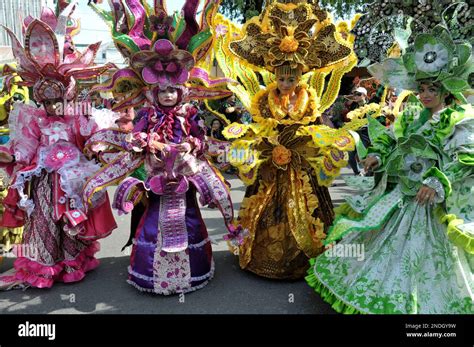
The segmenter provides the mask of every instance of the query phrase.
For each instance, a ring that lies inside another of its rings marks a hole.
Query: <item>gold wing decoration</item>
[[[220,15],[215,16],[213,26],[216,36],[214,48],[214,55],[225,76],[240,82],[238,86],[228,86],[242,101],[247,109],[253,111],[254,123],[249,125],[232,123],[224,129],[224,137],[234,140],[230,152],[230,163],[239,169],[239,176],[247,186],[255,182],[262,164],[269,162],[284,170],[286,165],[276,163],[274,158],[290,158],[288,165],[298,164],[313,167],[320,185],[329,186],[339,174],[341,168],[347,165],[347,151],[354,150],[355,144],[349,130],[355,130],[368,122],[357,117],[341,129],[335,129],[294,118],[262,117],[255,107],[260,99],[275,88],[275,67],[282,64],[290,65],[295,64],[305,66],[302,81],[311,96],[310,109],[319,115],[332,105],[338,95],[342,77],[356,65],[357,59],[352,49],[353,38],[348,27],[334,25],[330,15],[316,4],[303,2],[293,3],[281,3],[273,0],[266,8],[261,16],[252,18],[241,28]],[[280,133],[277,129],[276,124],[283,124],[288,126]]]
[[[284,64],[305,66],[302,81],[308,83],[310,87],[315,89],[320,100],[318,109],[319,113],[324,112],[337,98],[342,77],[356,65],[357,59],[352,49],[353,35],[334,24],[329,13],[320,9],[317,4],[304,2],[294,3],[273,2],[264,9],[263,15],[252,18],[241,28],[218,15],[212,27],[227,30],[227,35],[222,37],[221,41],[222,45],[215,45],[217,62],[226,76],[240,81],[242,85],[237,94],[239,98],[243,94],[251,98],[262,88],[269,86],[275,80],[274,71],[275,67]],[[260,86],[261,81],[264,85]]]
[[[350,130],[356,130],[367,123],[367,119],[363,119],[366,113],[380,114],[381,108],[378,104],[370,104],[373,105],[354,115],[354,119],[344,127],[340,129],[331,128],[324,125],[312,125],[304,126],[297,124],[288,126],[281,132],[261,124],[256,123],[248,125],[234,123],[226,127],[223,134],[227,139],[234,139],[230,148],[229,162],[239,169],[239,176],[246,185],[255,183],[261,165],[267,162],[271,162],[280,169],[286,170],[287,165],[308,166],[313,167],[320,186],[330,186],[335,178],[339,175],[341,169],[347,165],[347,152],[355,149],[354,140],[350,134]],[[288,157],[288,162],[279,163],[277,158],[283,157]]]
[[[272,78],[261,69],[255,71],[247,66],[245,61],[234,55],[229,48],[231,41],[241,36],[241,28],[237,25],[220,14],[217,14],[212,20],[212,28],[214,36],[214,44],[208,60],[202,64],[209,64],[208,69],[216,59],[220,68],[226,77],[239,82],[238,84],[228,84],[228,88],[235,93],[247,110],[250,110],[252,97],[261,90],[258,72],[261,72],[261,76],[268,80]]]

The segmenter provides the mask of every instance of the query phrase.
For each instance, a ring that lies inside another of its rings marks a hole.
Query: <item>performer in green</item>
[[[369,119],[369,132],[372,143],[365,161],[365,170],[375,171],[375,177],[350,178],[363,193],[347,198],[347,203],[339,208],[340,213],[329,231],[325,244],[331,248],[317,258],[312,259],[306,280],[336,311],[344,313],[433,314],[473,313],[474,287],[473,275],[474,257],[474,116],[472,105],[467,104],[461,93],[472,88],[472,76],[474,69],[471,45],[464,41],[454,41],[450,32],[444,25],[438,25],[431,32],[419,34],[412,43],[408,43],[408,36],[398,31],[398,47],[402,49],[399,57],[386,59],[370,66],[369,72],[384,83],[398,89],[417,91],[418,98],[412,96],[406,104],[404,111],[396,120],[393,128],[387,129],[373,119]],[[351,254],[350,250],[361,250],[362,254]]]

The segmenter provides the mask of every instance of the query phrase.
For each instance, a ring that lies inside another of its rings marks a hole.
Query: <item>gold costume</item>
[[[334,129],[324,124],[321,115],[335,100],[339,91],[342,76],[353,68],[357,60],[352,50],[351,38],[343,39],[326,11],[321,10],[317,4],[300,1],[287,1],[283,3],[274,1],[268,4],[261,15],[253,18],[241,28],[219,15],[214,19],[213,28],[216,38],[215,57],[226,76],[239,82],[228,86],[251,112],[254,121],[250,124],[229,124],[224,131],[224,136],[233,140],[230,153],[230,163],[238,168],[240,178],[248,185],[239,215],[242,226],[249,232],[239,249],[240,266],[261,276],[280,279],[298,279],[304,276],[309,265],[308,259],[322,252],[325,233],[334,219],[333,205],[327,188],[339,174],[341,168],[347,165],[347,151],[354,150],[354,140],[349,131],[359,128],[364,122],[356,118],[343,129]],[[275,75],[295,75],[300,81],[295,90],[293,100],[279,92]]]
[[[1,145],[5,145],[10,133],[8,123],[9,119],[9,115],[15,102],[28,102],[29,98],[28,89],[25,87],[20,87],[13,83],[21,80],[19,76],[13,73],[12,77],[2,78],[0,83],[1,87],[0,94],[0,139]],[[20,244],[22,240],[23,227],[13,228],[0,227],[0,246],[3,251],[9,251],[14,244]],[[7,173],[2,170],[0,172],[0,218],[4,213],[3,199],[7,197],[9,180]],[[10,65],[4,64],[6,65],[0,65],[1,75],[6,75],[10,73],[10,71],[15,69],[15,64]]]

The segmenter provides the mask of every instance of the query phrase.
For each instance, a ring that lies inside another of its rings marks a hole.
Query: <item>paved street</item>
[[[226,244],[221,238],[225,231],[220,212],[204,208],[203,215],[212,239],[216,269],[215,277],[204,289],[184,295],[184,300],[178,296],[162,296],[142,293],[126,283],[129,258],[127,252],[120,252],[129,235],[129,216],[116,217],[119,228],[109,237],[101,242],[101,250],[98,254],[101,264],[97,269],[89,273],[82,282],[74,284],[56,284],[51,290],[32,289],[0,292],[0,314],[41,314],[45,313],[68,314],[94,313],[117,314],[133,313],[138,314],[202,314],[303,314],[334,313],[330,306],[321,300],[317,294],[303,280],[295,282],[285,282],[265,279],[243,271],[239,267],[237,257],[228,252]],[[232,185],[232,197],[237,214],[245,189],[240,180],[227,176]],[[335,204],[340,204],[349,190],[340,178],[330,190]],[[0,267],[0,272],[8,270],[13,264],[13,258],[5,258]],[[351,172],[346,169],[343,174],[347,176]]]

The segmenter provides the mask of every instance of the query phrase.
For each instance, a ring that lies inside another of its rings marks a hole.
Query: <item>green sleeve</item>
[[[393,136],[387,128],[381,124],[375,119],[369,116],[368,120],[368,124],[369,136],[371,141],[371,145],[368,149],[368,154],[375,154],[379,155],[383,166],[385,163],[387,158],[390,154],[396,144],[396,141]]]

